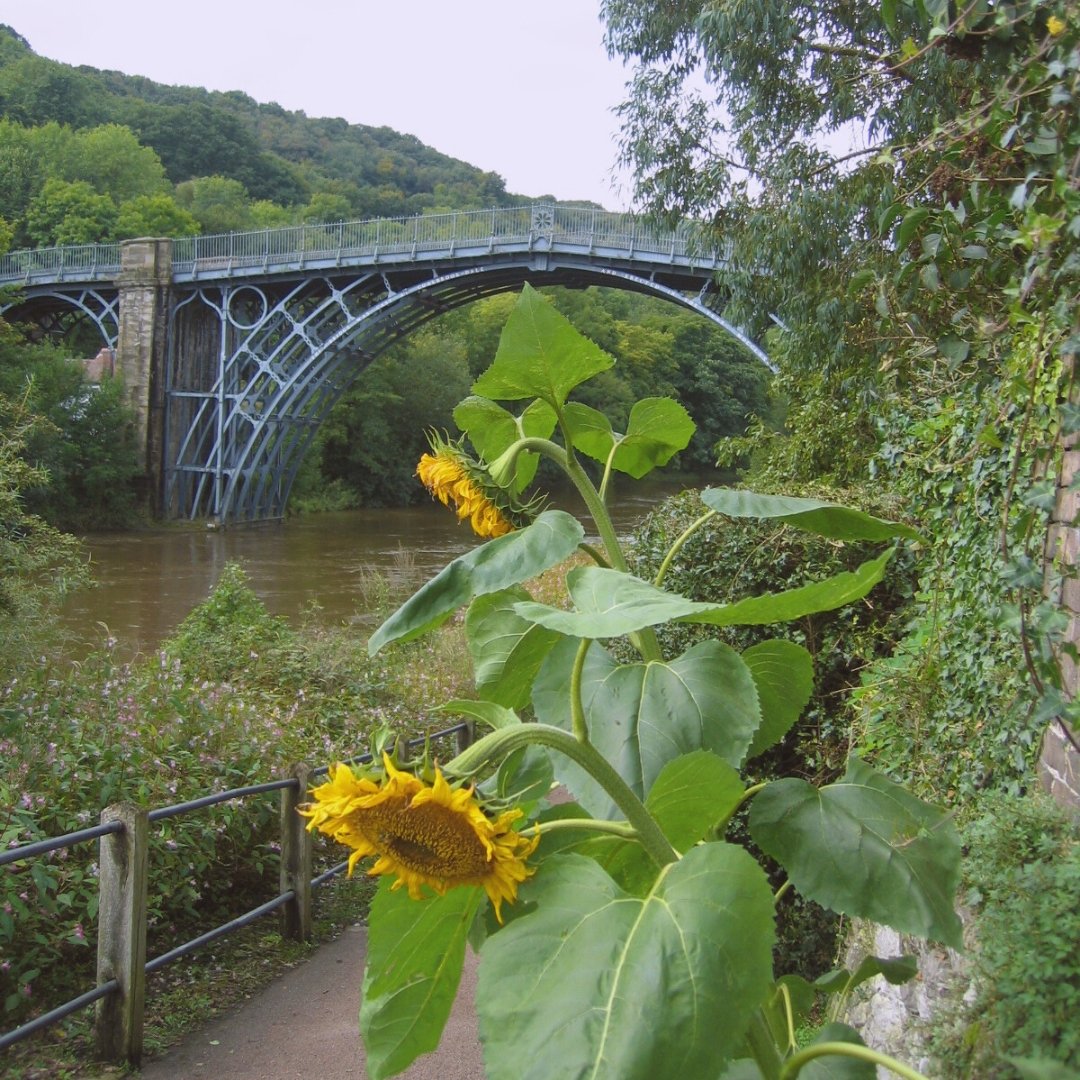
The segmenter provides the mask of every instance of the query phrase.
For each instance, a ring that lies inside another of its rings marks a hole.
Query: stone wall
[[[1058,603],[1069,619],[1064,641],[1080,648],[1080,526],[1080,491],[1074,487],[1080,467],[1080,434],[1065,436],[1057,484],[1055,505],[1045,547],[1044,568],[1047,594]],[[1069,736],[1059,722],[1053,722],[1045,733],[1039,765],[1039,774],[1042,785],[1060,805],[1080,815],[1080,754],[1076,747],[1077,738]],[[1080,692],[1080,667],[1065,651],[1059,657],[1064,692],[1074,701]],[[1080,391],[1074,386],[1071,396],[1074,403],[1080,403]]]
[[[856,919],[848,933],[843,966],[853,972],[867,955],[888,958],[904,955],[916,956],[919,974],[903,985],[892,985],[879,975],[856,989],[842,1019],[856,1029],[868,1046],[887,1054],[929,1076],[932,1068],[925,1046],[925,1025],[949,1001],[968,1000],[975,992],[965,957],[952,949],[899,933],[889,928]],[[889,1080],[894,1074],[879,1066],[879,1080]]]

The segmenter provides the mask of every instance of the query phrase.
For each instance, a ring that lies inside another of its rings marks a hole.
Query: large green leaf
[[[368,918],[370,928],[360,1016],[360,1029],[364,1042],[368,1075],[375,1080],[398,1074],[420,1055],[436,1049],[457,992],[463,964],[467,935],[484,893],[478,888],[450,889],[445,896],[413,901],[405,889],[392,890],[387,878],[382,879]]]
[[[760,847],[782,864],[801,895],[833,910],[883,923],[896,929],[961,948],[961,923],[952,906],[959,875],[959,842],[952,821],[945,813],[923,802],[857,759],[850,759],[846,775],[838,782],[819,789],[797,778],[773,782],[752,800],[749,831]]]
[[[503,329],[493,364],[474,383],[473,392],[484,397],[500,400],[538,398],[557,408],[565,403],[569,394],[576,386],[614,364],[612,357],[583,335],[545,299],[526,283]]]
[[[635,403],[630,413],[626,434],[616,434],[604,415],[583,405],[573,404],[567,406],[566,414],[574,447],[605,464],[611,459],[612,467],[637,479],[644,477],[654,468],[665,464],[677,453],[687,446],[694,433],[695,425],[682,405],[670,398],[646,398]]]
[[[568,611],[531,601],[515,604],[514,611],[523,618],[569,636],[591,639],[615,638],[670,621],[705,623],[718,626],[767,624],[794,620],[818,612],[832,610],[862,598],[881,578],[894,550],[890,549],[874,560],[864,563],[854,572],[847,571],[797,589],[745,599],[732,604],[719,605],[689,600],[651,585],[627,573],[596,566],[575,567],[567,576],[567,586],[576,610]]]
[[[453,561],[428,582],[378,628],[369,640],[368,648],[370,656],[390,642],[415,638],[438,626],[475,596],[497,592],[524,581],[561,562],[574,552],[585,536],[579,520],[561,510],[543,511],[531,525],[488,542]]]
[[[544,659],[559,637],[557,633],[525,620],[513,610],[513,604],[531,599],[525,589],[516,587],[476,598],[468,609],[465,622],[468,645],[473,660],[475,687],[482,698],[519,710],[528,704],[533,681]]]
[[[738,772],[729,764],[708,751],[696,751],[677,758],[665,765],[649,792],[646,807],[677,851],[684,852],[706,837],[719,822],[729,816],[737,806],[744,792],[744,786]],[[627,891],[635,895],[645,895],[651,887],[655,874],[655,865],[640,843],[604,836],[593,841],[581,851],[593,858]]]
[[[710,751],[698,750],[683,755],[667,763],[659,773],[648,794],[646,806],[677,851],[684,852],[707,836],[712,829],[735,810],[744,792],[744,785],[738,771],[730,764]]]
[[[836,969],[817,978],[813,984],[814,988],[825,993],[849,993],[864,982],[879,975],[883,976],[889,984],[900,985],[909,981],[918,974],[917,957],[906,955],[884,958],[870,955],[863,958],[855,972],[850,972],[845,969]]]
[[[795,527],[829,538],[850,541],[878,541],[902,536],[919,542],[923,539],[917,531],[906,525],[878,518],[861,511],[820,500],[760,494],[740,489],[710,488],[701,492],[701,499],[710,508],[728,517],[778,519]]]
[[[814,1059],[802,1067],[798,1075],[801,1080],[876,1080],[878,1073],[876,1066],[871,1062],[839,1054],[831,1054]],[[817,1033],[809,1045],[828,1043],[848,1043],[862,1047],[866,1045],[856,1030],[843,1023],[834,1022],[825,1025]]]
[[[682,860],[667,867],[644,899],[627,895],[591,860],[571,854],[551,859],[521,893],[537,908],[486,941],[481,954],[477,1004],[487,1080],[549,1080],[554,1075],[606,1080],[677,1080],[716,1076],[743,1039],[751,1019],[770,987],[773,928],[771,893],[764,872],[743,849],[715,842],[693,848]]]
[[[454,409],[453,416],[455,423],[465,432],[484,461],[490,464],[519,439],[526,437],[548,438],[554,430],[557,420],[554,409],[545,402],[533,401],[519,417],[487,398],[469,396]],[[527,452],[518,455],[515,464],[515,480],[511,488],[516,492],[521,492],[533,481],[539,461],[539,454]]]
[[[752,759],[780,741],[798,719],[810,698],[813,690],[813,661],[808,651],[796,643],[778,639],[763,641],[743,651],[742,658],[751,671],[758,692],[762,721],[754,736],[747,757]]]
[[[665,764],[680,756],[704,748],[736,767],[742,762],[760,720],[754,679],[736,651],[720,642],[700,642],[674,661],[618,665],[601,647],[594,645],[588,651],[582,678],[582,701],[592,743],[641,799],[646,798]],[[539,720],[571,730],[569,674],[578,642],[569,639],[556,646],[545,663],[535,685],[533,703]],[[571,790],[595,817],[621,817],[598,785],[575,765],[554,754],[555,773]]]

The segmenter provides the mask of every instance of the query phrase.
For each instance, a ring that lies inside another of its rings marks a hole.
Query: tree
[[[139,237],[178,237],[198,235],[200,228],[198,220],[189,212],[180,207],[170,194],[161,193],[154,195],[140,195],[122,204],[118,210],[114,231],[117,239],[127,239]]]
[[[212,234],[251,229],[253,225],[249,200],[244,186],[237,180],[218,175],[214,176],[202,176],[177,185],[176,202],[197,220],[203,232]]]
[[[9,400],[0,393],[0,682],[5,682],[23,666],[38,659],[54,634],[56,613],[71,591],[88,583],[87,563],[76,538],[59,531],[26,509],[23,492],[46,481],[44,470],[28,463],[25,457],[26,442],[40,422],[30,413],[23,398]],[[7,338],[7,328],[0,325],[0,332]]]
[[[119,203],[141,196],[149,196],[166,193],[169,188],[163,165],[154,150],[140,144],[130,128],[115,124],[107,124],[74,134],[65,160],[54,165],[62,178],[72,181],[85,180],[99,193],[106,194]]]
[[[48,346],[28,344],[18,332],[0,323],[0,396],[9,402],[18,401],[35,422],[23,425],[19,451],[37,471],[20,482],[20,496],[27,510],[59,528],[82,531],[130,525],[136,511],[136,480],[141,474],[136,450],[133,421],[118,379],[107,379],[99,386],[86,381],[81,365]]]
[[[97,243],[111,239],[116,222],[117,208],[110,196],[96,193],[87,181],[72,182],[51,178],[45,182],[40,191],[27,208],[25,223],[26,233],[31,243],[38,246]]]

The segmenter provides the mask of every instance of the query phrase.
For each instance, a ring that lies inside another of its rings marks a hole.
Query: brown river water
[[[269,611],[299,623],[306,610],[324,625],[356,624],[370,630],[366,609],[373,574],[381,575],[403,597],[477,542],[467,525],[458,525],[452,513],[434,503],[407,508],[365,509],[290,519],[281,524],[216,531],[177,527],[91,536],[85,539],[96,587],[73,596],[63,611],[63,621],[74,636],[73,652],[85,652],[113,636],[124,655],[152,651],[209,594],[227,562],[238,562]],[[689,485],[691,481],[661,478],[631,486],[611,502],[617,530],[624,536],[663,498]],[[577,514],[579,509],[571,498],[560,498],[552,503]],[[712,478],[694,484],[723,482]]]

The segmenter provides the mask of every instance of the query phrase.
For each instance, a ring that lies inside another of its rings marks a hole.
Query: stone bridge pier
[[[154,516],[161,516],[164,455],[165,388],[168,347],[168,326],[172,287],[172,241],[168,239],[139,239],[121,243],[121,269],[117,281],[119,292],[119,311],[115,371],[123,380],[128,400],[135,414],[137,444],[142,450],[144,496]]]

